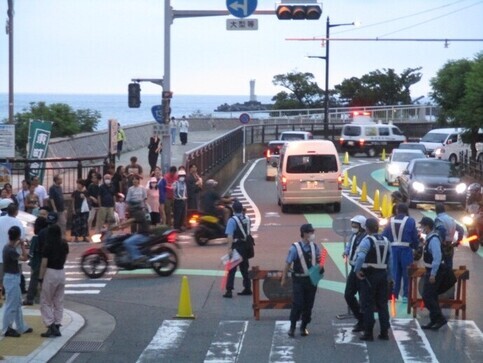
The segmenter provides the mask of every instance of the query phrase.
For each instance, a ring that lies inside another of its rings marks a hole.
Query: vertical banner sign
[[[29,129],[29,150],[28,159],[42,159],[47,157],[48,148],[51,132],[52,124],[54,123],[47,121],[31,121]],[[44,162],[32,162],[30,166],[29,178],[36,176],[38,177],[41,184],[43,183],[44,171]]]
[[[117,151],[117,139],[118,125],[118,121],[115,119],[110,119],[108,120],[109,140],[109,153],[112,155],[116,155]]]
[[[8,125],[2,124],[0,127],[0,159],[15,158],[15,125]]]

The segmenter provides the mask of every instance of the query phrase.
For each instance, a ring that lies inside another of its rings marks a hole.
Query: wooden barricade
[[[459,318],[459,311],[462,310],[462,319],[466,320],[466,281],[469,280],[469,270],[466,269],[466,266],[460,266],[459,268],[453,270],[455,274],[457,281],[455,285],[455,294],[454,298],[450,298],[444,297],[445,294],[440,295],[439,303],[442,308],[454,309],[456,318]],[[408,269],[409,277],[409,292],[407,312],[409,315],[412,309],[412,314],[415,319],[418,307],[423,306],[423,299],[418,296],[418,292],[419,280],[424,277],[426,270],[427,269],[418,267],[416,264],[412,264]]]
[[[282,271],[260,270],[258,266],[253,266],[249,273],[252,280],[253,302],[253,306],[254,316],[256,320],[260,320],[260,309],[290,309],[292,305],[292,284],[291,279],[287,276],[286,287],[282,288],[279,282],[282,276]],[[260,297],[260,280],[264,280],[264,294],[269,298],[263,301]]]

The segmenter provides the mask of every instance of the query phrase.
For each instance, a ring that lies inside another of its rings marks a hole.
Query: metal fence
[[[462,170],[465,176],[467,176],[479,182],[479,183],[483,183],[483,158],[479,158],[478,160],[471,160],[471,156],[468,151],[460,152],[460,159],[462,162]]]

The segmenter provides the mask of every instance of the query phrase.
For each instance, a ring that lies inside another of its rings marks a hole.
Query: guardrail
[[[470,155],[468,151],[463,151],[459,153],[462,166],[462,170],[465,175],[478,181],[480,184],[483,183],[483,158],[479,158],[479,160],[471,160]]]

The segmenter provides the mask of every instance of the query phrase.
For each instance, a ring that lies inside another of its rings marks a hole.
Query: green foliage
[[[420,73],[421,67],[418,68],[410,68],[406,69],[399,75],[392,69],[386,69],[373,71],[368,74],[364,75],[360,78],[354,77],[345,80],[340,84],[335,86],[340,102],[347,106],[369,106],[386,105],[411,104],[410,87],[421,80],[422,74]]]
[[[70,136],[84,132],[91,132],[95,130],[100,120],[101,116],[100,112],[88,109],[73,110],[68,104],[57,103],[48,105],[44,102],[31,102],[29,108],[15,114],[14,118],[16,129],[16,140],[17,151],[24,156],[26,155],[26,149],[29,125],[30,120],[34,120],[49,121],[53,122],[51,138]]]

